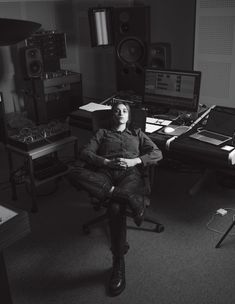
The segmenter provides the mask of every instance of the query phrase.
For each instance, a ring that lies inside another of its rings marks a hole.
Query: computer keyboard
[[[158,115],[154,115],[154,118],[161,120],[170,120],[172,121],[177,119],[178,118],[178,114],[177,116],[169,114],[160,114]]]
[[[146,123],[154,124],[156,125],[165,126],[169,125],[172,121],[173,120],[159,118],[155,117],[153,118],[151,117],[147,117],[146,119]]]
[[[215,133],[210,131],[204,130],[203,129],[200,133],[200,135],[201,135],[211,138],[219,140],[223,140],[227,138],[228,137],[221,134]]]

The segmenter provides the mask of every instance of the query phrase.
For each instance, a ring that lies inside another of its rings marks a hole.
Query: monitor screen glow
[[[151,106],[162,107],[172,109],[176,109],[189,111],[196,112],[198,108],[199,96],[200,90],[201,72],[197,71],[191,71],[169,70],[153,68],[145,68],[145,73],[144,103]]]

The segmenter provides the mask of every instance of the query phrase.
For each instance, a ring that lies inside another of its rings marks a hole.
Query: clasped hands
[[[127,168],[136,166],[136,165],[141,163],[141,162],[140,158],[126,159],[128,158],[117,158],[113,159],[105,159],[104,161],[104,165],[110,167],[108,168],[119,169],[127,169]]]

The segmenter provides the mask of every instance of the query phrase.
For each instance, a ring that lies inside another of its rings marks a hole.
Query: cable
[[[0,185],[3,185],[9,183],[9,181],[2,181],[1,183],[0,181]]]
[[[3,204],[8,204],[12,202],[9,200],[3,200],[5,201],[0,201],[0,205]]]
[[[60,179],[60,177],[59,177],[55,179],[54,188],[50,191],[46,193],[40,194],[36,194],[37,197],[46,197],[51,195],[57,192],[58,188],[59,188],[58,185],[58,179]],[[26,191],[30,196],[31,194],[31,192],[29,188],[28,183],[25,183],[25,187]]]
[[[214,220],[216,216],[222,217],[221,216],[221,215],[217,213],[213,214],[211,218],[207,223],[206,225],[209,230],[220,234],[224,234],[224,231],[221,231],[210,227],[211,224]],[[235,212],[235,209],[231,208],[222,208],[226,210],[231,210]],[[235,214],[233,214],[232,219],[232,221],[235,221]],[[228,235],[232,236],[235,236],[235,233],[231,233]]]

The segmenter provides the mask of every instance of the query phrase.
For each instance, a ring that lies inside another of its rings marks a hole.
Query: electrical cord
[[[2,181],[1,183],[0,181],[0,185],[3,185],[9,183],[9,181]]]
[[[36,194],[38,198],[39,197],[46,197],[51,195],[55,193],[57,192],[55,191],[57,191],[59,187],[58,185],[58,181],[59,177],[56,179],[55,180],[55,184],[54,188],[50,191],[46,193],[40,194]],[[28,183],[25,183],[25,187],[26,191],[30,196],[31,194],[31,192],[28,186]]]
[[[22,166],[21,166],[13,171],[10,176],[10,182],[11,182],[13,178],[16,184],[21,184],[25,182],[26,172],[25,165],[24,165]]]
[[[0,201],[0,205],[3,204],[8,204],[12,202],[9,200],[2,200],[4,201]]]
[[[0,188],[1,191],[3,191],[9,188],[10,188],[10,182],[8,181],[9,182],[5,182],[5,185],[1,185]]]
[[[213,214],[211,218],[207,223],[206,225],[209,230],[220,234],[224,234],[225,231],[221,231],[217,229],[213,228],[210,226],[216,217],[216,216],[220,217],[222,216],[218,213],[214,213],[216,214]],[[235,212],[235,210],[235,209],[231,208],[222,208],[225,210],[231,210]],[[234,213],[232,217],[232,221],[235,221],[235,213]],[[229,233],[230,236],[235,236],[235,233]]]

